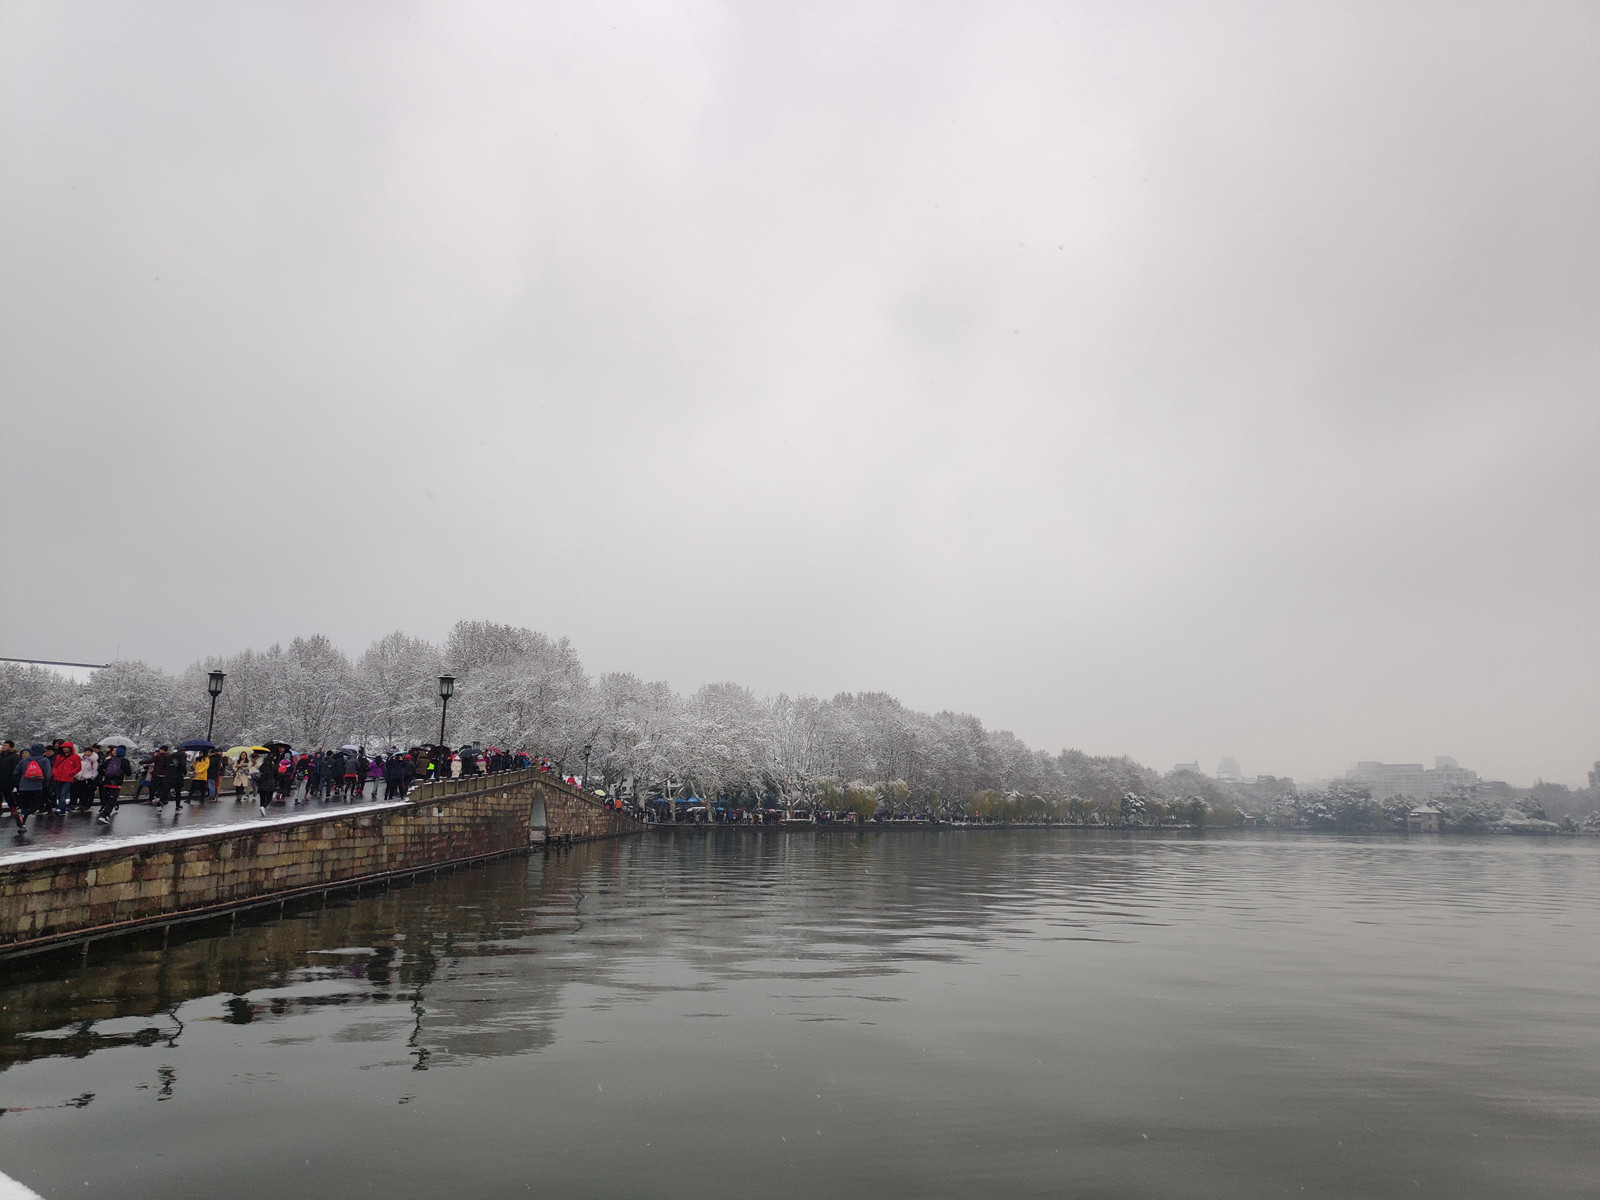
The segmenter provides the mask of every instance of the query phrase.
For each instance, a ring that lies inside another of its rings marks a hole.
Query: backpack
[[[120,782],[124,773],[124,760],[117,756],[112,756],[106,762],[104,768],[105,779],[109,782]]]
[[[44,777],[44,772],[37,758],[30,758],[25,766],[22,777],[25,780],[42,780]]]

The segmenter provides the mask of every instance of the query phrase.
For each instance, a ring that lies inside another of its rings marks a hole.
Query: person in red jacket
[[[68,810],[73,784],[82,765],[82,760],[73,743],[64,740],[53,762],[52,779],[56,785],[56,815],[65,815]]]

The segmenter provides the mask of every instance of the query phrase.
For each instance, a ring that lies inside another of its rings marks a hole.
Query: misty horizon
[[[1030,743],[1031,750],[1051,755],[1075,751],[1103,757],[1126,757],[1162,775],[1188,770],[1212,779],[1276,778],[1302,788],[1321,785],[1348,777],[1363,767],[1408,764],[1424,768],[1450,766],[1476,767],[1469,752],[1466,762],[1457,763],[1461,755],[1433,754],[1408,756],[1386,761],[1355,757],[1343,769],[1323,775],[1299,774],[1286,770],[1259,769],[1222,750],[1209,759],[1192,757],[1167,763],[1142,760],[1123,752],[1062,741],[1058,743]],[[206,655],[177,668],[134,660],[117,659],[107,666],[147,665],[171,677],[172,684],[180,686],[184,675],[194,684],[189,702],[200,703],[202,677],[207,670],[229,666],[234,659],[282,653],[283,645],[276,643],[259,651],[250,645],[226,654]],[[334,645],[353,664],[359,664],[363,651],[371,652],[394,640],[423,642],[440,655],[438,669],[467,670],[466,666],[452,663],[445,649],[452,638],[416,639],[406,631],[395,630],[359,649]],[[816,696],[802,692],[791,694],[798,701],[836,702],[861,696],[882,695],[899,703],[901,699],[887,689],[867,688],[855,693],[836,693],[831,696]],[[96,671],[85,664],[74,667],[58,663],[35,663],[41,669],[77,683],[87,683]],[[681,704],[701,688],[728,686],[748,690],[739,680],[706,680],[694,686],[681,686],[668,679],[658,683],[675,691]],[[1578,789],[1593,785],[1591,771],[1586,779],[1582,771],[1572,781],[1542,775],[1526,780],[1498,780],[1523,789],[1541,782],[1556,783]],[[605,674],[625,674],[648,686],[656,682],[639,679],[633,671],[602,672],[585,668],[580,650],[572,646],[572,658],[591,687]],[[993,735],[1016,737],[1015,731],[996,726],[981,714],[958,708],[938,710],[938,715],[973,716]],[[422,678],[412,702],[425,708],[433,701],[432,676]],[[557,646],[570,646],[570,639],[533,630],[522,630]],[[769,703],[776,697],[790,698],[791,693],[780,691],[776,693],[751,693],[759,701]],[[470,700],[470,690],[457,681],[458,693]],[[495,622],[462,622],[456,627],[475,624],[493,627]],[[321,635],[292,639],[297,644],[318,639]],[[908,704],[909,711],[933,715]],[[169,736],[177,738],[183,735],[175,727]],[[345,734],[330,735],[331,741],[340,741]],[[80,730],[77,737],[96,736]],[[1477,772],[1486,783],[1494,781]],[[107,729],[104,734],[125,731]],[[224,685],[224,696],[232,697]]]
[[[685,692],[728,679],[763,695],[888,692],[915,710],[969,712],[1035,746],[1126,756],[1159,769],[1234,756],[1248,773],[1335,779],[1355,762],[1457,759],[1489,779],[1579,785],[1600,751],[1600,402],[1600,9],[1562,5],[1021,7],[643,8],[13,4],[0,12],[0,397],[13,434],[6,465],[14,560],[0,585],[0,653],[82,661],[141,660],[166,668],[320,632],[351,655],[394,628],[437,642],[465,614],[571,637],[592,674],[627,670]]]

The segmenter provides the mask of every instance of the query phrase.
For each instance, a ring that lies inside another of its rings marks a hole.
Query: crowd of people
[[[235,804],[253,799],[264,816],[273,805],[289,806],[317,802],[404,798],[414,783],[535,767],[547,773],[555,769],[550,759],[488,747],[416,746],[368,754],[364,747],[352,744],[333,749],[298,750],[282,742],[221,751],[207,745],[161,746],[135,757],[125,745],[92,745],[80,751],[72,741],[60,739],[19,749],[11,739],[0,743],[0,813],[8,809],[21,837],[29,817],[62,819],[75,814],[86,816],[97,807],[99,823],[109,825],[122,802],[177,806],[218,801],[229,788]],[[565,781],[578,786],[579,781],[569,774]]]
[[[368,755],[363,747],[348,745],[335,750],[298,751],[285,745],[250,748],[233,762],[232,771],[235,799],[242,799],[252,788],[263,814],[271,804],[301,803],[309,800],[392,799],[403,797],[414,782],[500,772],[534,766],[536,761],[525,752],[507,753],[496,748],[425,746]],[[551,770],[548,759],[537,760],[542,770]]]

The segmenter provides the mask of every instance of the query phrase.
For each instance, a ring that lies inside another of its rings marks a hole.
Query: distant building
[[[1442,814],[1440,810],[1431,806],[1424,805],[1409,811],[1406,820],[1407,833],[1440,833],[1442,828]]]
[[[1220,782],[1242,782],[1244,777],[1237,759],[1230,756],[1224,756],[1220,761],[1216,777]]]
[[[1589,788],[1600,790],[1600,761],[1595,761],[1593,768],[1588,773]]]
[[[1173,773],[1189,772],[1198,775],[1202,774],[1198,761],[1184,762],[1175,764],[1172,769]]]
[[[1393,764],[1361,761],[1346,772],[1346,779],[1366,784],[1376,800],[1403,795],[1424,800],[1439,799],[1450,795],[1458,788],[1470,787],[1479,781],[1478,773],[1460,767],[1453,758],[1439,756],[1433,769],[1426,769],[1419,763]]]

